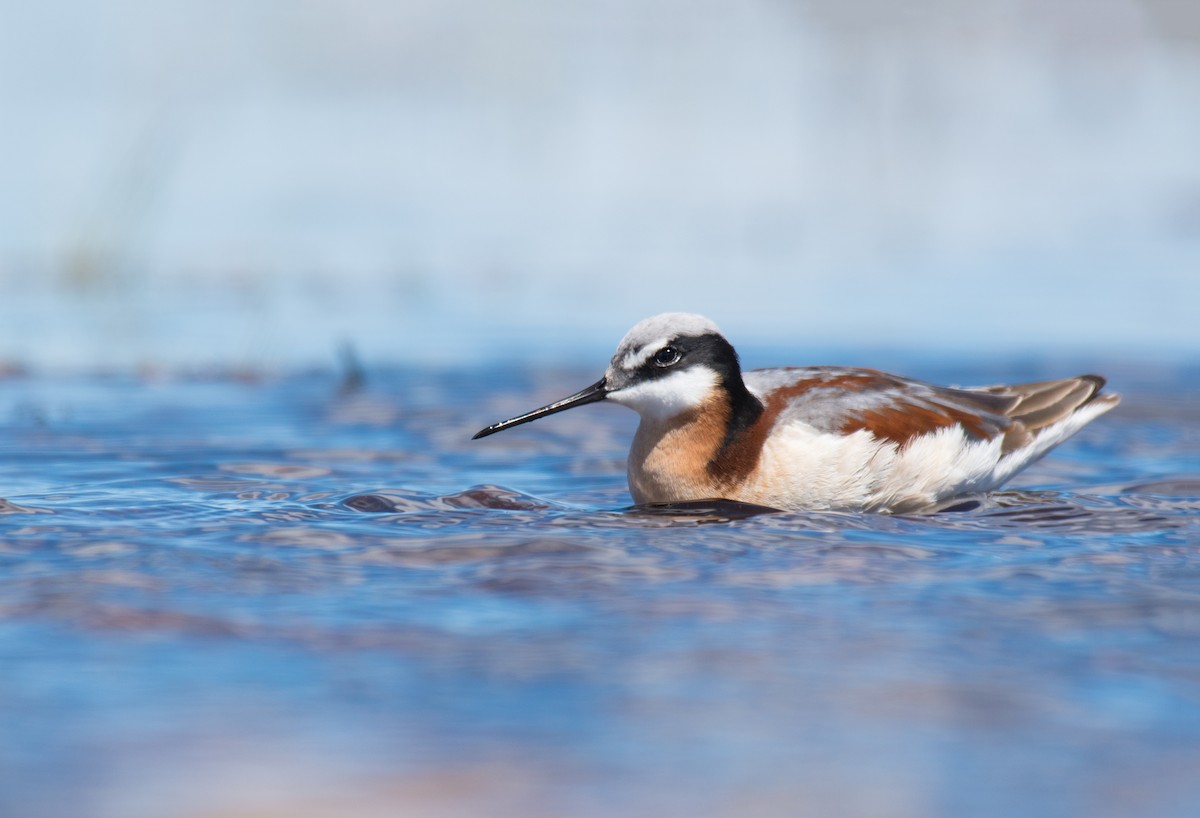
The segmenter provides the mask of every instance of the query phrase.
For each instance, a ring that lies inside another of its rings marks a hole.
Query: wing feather
[[[1028,444],[1038,432],[1062,420],[1096,398],[1105,380],[1093,375],[1023,384],[963,389],[937,386],[869,369],[803,367],[751,371],[746,376],[747,387],[762,399],[774,423],[803,422],[823,432],[847,434],[862,430],[902,446],[919,437],[956,425],[971,439],[990,440],[1002,435],[1005,454]]]

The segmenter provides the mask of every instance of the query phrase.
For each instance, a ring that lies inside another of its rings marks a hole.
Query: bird
[[[710,319],[692,313],[668,312],[640,321],[621,339],[602,379],[567,397],[480,430],[474,440],[575,407],[606,400],[633,409],[641,415],[627,461],[628,490],[638,506],[724,500],[782,510],[902,513],[936,510],[955,498],[991,492],[1121,401],[1119,394],[1101,391],[1106,382],[1102,376],[1088,375],[1028,383],[967,388],[939,386],[873,369],[824,366],[781,367],[743,371],[736,350]]]

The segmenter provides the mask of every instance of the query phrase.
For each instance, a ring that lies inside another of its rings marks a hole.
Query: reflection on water
[[[1194,815],[1200,787],[1200,435],[1190,372],[1125,377],[1126,404],[1004,490],[925,515],[798,514],[721,502],[631,508],[622,470],[633,418],[621,412],[579,410],[483,443],[468,441],[482,420],[581,377],[444,371],[371,373],[357,392],[319,374],[278,379],[7,379],[0,405],[0,724],[0,815],[78,816],[591,815]]]

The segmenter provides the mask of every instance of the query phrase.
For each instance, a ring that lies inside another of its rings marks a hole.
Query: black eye
[[[680,351],[675,347],[668,345],[657,351],[653,357],[655,365],[661,367],[668,367],[678,362],[681,357]]]

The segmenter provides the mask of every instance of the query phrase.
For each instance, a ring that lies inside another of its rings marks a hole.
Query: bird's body
[[[940,387],[869,369],[791,367],[741,372],[737,355],[712,322],[695,314],[669,313],[640,322],[624,337],[602,381],[571,397],[479,432],[479,437],[580,404],[606,399],[632,407],[642,416],[628,460],[629,489],[636,503],[667,503],[720,498],[784,509],[904,512],[929,508],[957,496],[994,489],[1119,402],[1117,394],[1098,394],[1105,380],[1093,375],[1027,384],[964,389]]]

